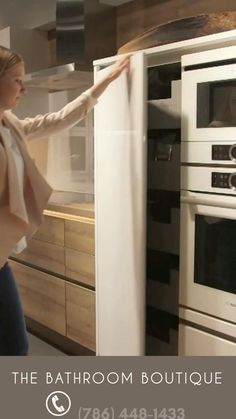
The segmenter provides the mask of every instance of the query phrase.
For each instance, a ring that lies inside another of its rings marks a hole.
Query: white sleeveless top
[[[18,180],[18,185],[20,193],[22,196],[23,203],[24,201],[24,162],[17,144],[10,131],[7,127],[3,126],[2,122],[0,122],[0,132],[3,138],[7,141],[10,146],[16,167],[17,174]],[[15,253],[19,253],[23,251],[27,246],[27,244],[26,237],[22,237],[20,241],[17,243],[13,249],[14,254]],[[28,220],[28,217],[26,207],[24,208],[25,214],[25,219]]]

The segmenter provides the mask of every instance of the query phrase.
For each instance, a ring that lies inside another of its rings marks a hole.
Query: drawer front
[[[64,220],[59,218],[48,216],[44,216],[44,220],[42,224],[39,228],[37,232],[34,236],[34,238],[42,241],[55,244],[60,246],[64,246]]]
[[[95,293],[92,291],[76,285],[66,283],[66,308],[67,330],[67,337],[92,350],[95,351]]]
[[[65,281],[59,279],[47,274],[38,271],[32,268],[28,267],[16,262],[11,261],[10,264],[16,277],[17,284],[19,289],[25,315],[55,331],[65,336]]]
[[[82,282],[88,285],[95,286],[95,256],[83,253],[70,249],[66,248],[65,251],[66,273],[66,277]]]
[[[43,242],[43,244],[40,240],[32,239],[29,243],[27,248],[23,252],[19,254],[12,254],[15,258],[20,260],[42,268],[46,270],[60,274],[65,276],[65,268],[64,263],[65,259],[64,254],[64,248],[60,246],[54,244]]]
[[[73,221],[65,220],[65,246],[83,253],[87,253],[93,255],[95,254],[95,231],[94,220],[89,220],[81,222],[79,221]]]
[[[213,335],[209,333],[205,332],[183,324],[180,324],[179,329],[179,355],[184,356],[236,356],[236,343],[227,340]]]

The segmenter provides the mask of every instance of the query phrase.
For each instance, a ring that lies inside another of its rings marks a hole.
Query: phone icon
[[[61,405],[60,406],[58,402],[59,400],[59,399],[57,395],[54,395],[52,398],[52,403],[56,410],[60,413],[65,412],[65,408]]]
[[[45,404],[47,410],[51,415],[56,416],[62,416],[66,415],[69,411],[71,407],[71,400],[67,393],[66,393],[62,391],[54,391],[47,396]]]

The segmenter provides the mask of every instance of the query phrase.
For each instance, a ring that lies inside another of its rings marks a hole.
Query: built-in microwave
[[[232,46],[223,48],[186,55],[182,57],[182,125],[181,129],[182,135],[182,141],[199,141],[204,142],[217,141],[224,142],[235,141],[236,137],[236,46]]]

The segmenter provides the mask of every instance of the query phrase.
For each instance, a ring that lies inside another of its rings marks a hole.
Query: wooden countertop
[[[95,215],[94,208],[94,203],[79,203],[63,204],[49,203],[47,207],[44,211],[45,216],[46,215],[73,220],[71,219],[77,219],[81,217],[87,218],[93,220],[94,220]]]

